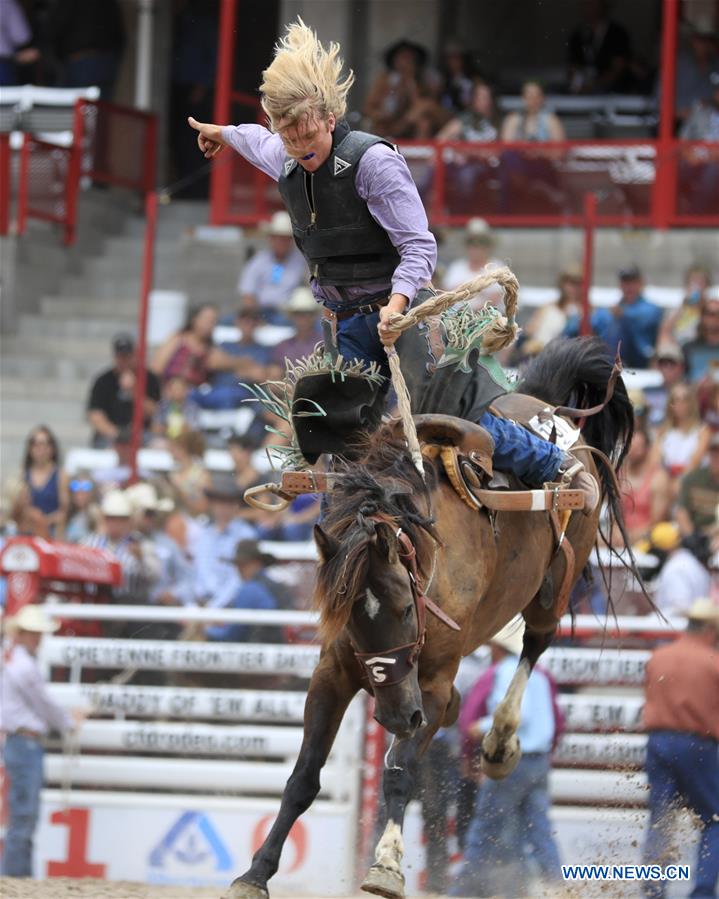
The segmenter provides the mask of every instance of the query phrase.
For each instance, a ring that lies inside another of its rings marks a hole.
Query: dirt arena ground
[[[112,882],[90,879],[55,878],[47,881],[40,881],[0,877],[0,899],[221,899],[221,890],[215,887],[181,887],[148,885],[135,882]],[[605,890],[601,889],[593,891],[564,889],[561,893],[553,889],[551,893],[539,891],[532,899],[578,899],[582,896],[604,896],[610,899],[620,896],[635,896],[634,892]],[[298,896],[276,889],[271,891],[271,899],[316,899],[308,895]],[[368,899],[368,893],[360,892],[352,899]],[[435,894],[431,899],[446,899]],[[430,899],[426,894],[422,894],[420,899]],[[618,884],[607,884],[606,886],[617,888]]]

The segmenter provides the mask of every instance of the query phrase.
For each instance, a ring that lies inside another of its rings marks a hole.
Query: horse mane
[[[430,497],[437,480],[433,464],[425,460],[425,482],[416,468],[403,441],[393,437],[389,427],[385,426],[361,439],[361,444],[353,448],[357,462],[343,462],[338,469],[342,475],[328,495],[328,509],[321,525],[326,534],[340,544],[339,551],[318,566],[312,605],[320,612],[319,635],[325,645],[337,639],[349,620],[353,606],[365,588],[370,562],[370,548],[376,539],[376,523],[371,516],[381,515],[408,535],[416,549],[418,572],[423,579],[429,578],[429,543],[438,539],[430,513]]]

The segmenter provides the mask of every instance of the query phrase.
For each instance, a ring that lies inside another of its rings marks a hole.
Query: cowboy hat
[[[525,627],[524,621],[520,617],[515,617],[487,642],[491,644],[495,644],[509,653],[515,655],[520,655],[523,647],[523,638]]]
[[[8,619],[6,625],[9,633],[15,633],[20,630],[35,633],[53,633],[59,629],[60,623],[52,620],[40,606],[34,603],[30,603],[25,605],[12,617]]]
[[[125,517],[129,518],[132,514],[133,508],[130,500],[122,490],[112,490],[105,495],[102,501],[101,508],[102,514],[107,517]]]
[[[474,243],[486,246],[493,246],[495,242],[494,235],[487,221],[478,217],[470,219],[467,223],[465,229],[465,243]]]
[[[154,486],[146,482],[139,482],[125,489],[125,495],[129,501],[135,512],[147,511],[158,512],[171,512],[174,508],[174,504],[172,500],[168,498],[164,498],[160,499]]]
[[[292,291],[288,301],[285,305],[283,311],[290,313],[302,313],[306,312],[319,313],[321,307],[309,288],[305,287],[298,287]]]
[[[263,225],[263,229],[266,234],[270,236],[280,236],[291,237],[293,233],[292,223],[289,214],[285,211],[277,211],[272,216],[269,222]]]
[[[237,565],[245,562],[252,561],[260,561],[265,567],[274,564],[278,561],[273,555],[263,552],[258,541],[251,539],[243,539],[237,543],[233,557],[222,560]]]
[[[691,621],[704,622],[707,624],[712,624],[719,629],[719,605],[707,597],[703,597],[695,600],[683,616]]]
[[[212,479],[210,486],[204,489],[204,493],[207,498],[211,500],[238,503],[243,499],[243,492],[237,484],[232,476],[228,475],[215,475]]]

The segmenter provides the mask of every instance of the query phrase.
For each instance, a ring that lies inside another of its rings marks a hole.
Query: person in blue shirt
[[[256,540],[241,540],[237,545],[233,560],[224,560],[232,563],[237,567],[242,583],[227,608],[261,610],[271,610],[278,608],[278,597],[281,587],[265,574],[265,569],[277,561],[273,556],[262,552]],[[206,629],[206,635],[209,640],[235,642],[262,642],[276,635],[270,632],[277,630],[260,625],[239,624],[209,625]]]
[[[649,301],[642,294],[644,284],[642,273],[635,264],[622,269],[618,272],[621,295],[618,303],[610,308],[596,309],[591,318],[592,331],[606,342],[613,354],[619,349],[622,361],[626,367],[643,369],[649,367],[652,360],[663,315],[662,309]],[[574,316],[567,325],[564,333],[571,338],[579,334],[579,316]]]
[[[458,877],[449,892],[450,896],[526,895],[530,866],[533,862],[547,886],[561,879],[560,859],[549,819],[550,802],[548,782],[552,747],[563,727],[563,718],[556,704],[553,685],[548,675],[536,666],[529,677],[521,708],[520,725],[518,731],[522,754],[516,769],[503,780],[484,779],[479,787],[474,814],[465,838],[464,861]],[[460,714],[459,724],[465,744],[480,745],[482,737],[491,727],[494,712],[506,693],[516,669],[522,648],[524,625],[515,619],[490,640],[492,667],[480,679],[467,697]]]

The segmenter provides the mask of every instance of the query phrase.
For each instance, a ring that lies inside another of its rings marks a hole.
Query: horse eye
[[[415,605],[411,604],[406,606],[403,613],[403,617],[406,622],[411,618],[413,611]]]

